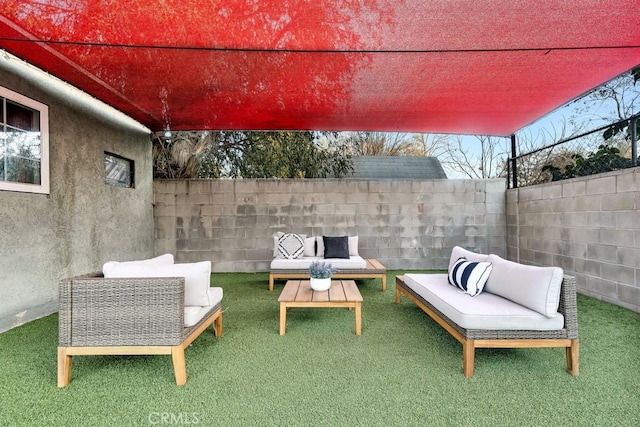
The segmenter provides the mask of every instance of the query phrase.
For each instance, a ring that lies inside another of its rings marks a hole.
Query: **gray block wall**
[[[273,236],[277,231],[304,233],[308,235],[359,235],[360,255],[378,259],[390,269],[446,269],[452,247],[459,244],[473,250],[506,256],[505,180],[490,180],[361,180],[357,179],[291,180],[265,179],[261,180],[158,180],[154,182],[155,250],[157,254],[174,253],[178,262],[211,260],[214,272],[253,272],[268,271],[273,252]]]
[[[576,277],[579,292],[640,312],[640,188],[640,169],[634,168],[626,170],[562,181],[507,191],[507,250],[509,259],[535,265],[557,265]]]
[[[75,99],[63,99],[52,93],[46,78],[32,81],[0,67],[0,85],[48,105],[50,132],[50,195],[0,191],[0,296],[0,332],[57,311],[58,282],[61,278],[101,269],[104,262],[111,259],[127,260],[145,258],[153,255],[153,207],[151,146],[149,135],[140,129],[128,128],[105,120],[100,112],[83,110]],[[105,170],[104,157],[105,150],[135,161],[136,187],[132,189],[107,186],[104,181]]]

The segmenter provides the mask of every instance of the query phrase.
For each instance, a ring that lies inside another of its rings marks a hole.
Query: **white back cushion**
[[[497,255],[491,254],[488,258],[493,267],[492,271],[485,286],[484,291],[501,296],[551,318],[556,315],[558,308],[561,284],[563,279],[563,270],[558,267],[542,267],[525,265],[503,259]]]
[[[306,237],[304,240],[304,249],[303,256],[308,257],[314,257],[316,254],[316,238],[314,237]]]
[[[195,263],[183,263],[167,265],[140,265],[120,263],[114,266],[106,266],[103,272],[105,278],[130,278],[153,277],[185,277],[185,305],[192,306],[206,306],[211,305],[208,293],[211,277],[211,261],[203,261]]]
[[[317,257],[324,257],[324,241],[322,236],[316,236],[316,243],[317,247],[316,254]]]
[[[463,248],[459,246],[455,246],[452,250],[449,263],[448,271],[451,271],[454,265],[460,257],[466,258],[468,261],[475,262],[488,262],[489,255],[472,252]]]
[[[122,262],[116,261],[109,261],[103,265],[103,273],[106,266],[107,270],[108,269],[114,266],[119,265],[167,265],[174,264],[174,258],[173,254],[168,253],[153,258],[141,260],[129,261]]]
[[[359,256],[358,249],[359,240],[358,236],[351,236],[349,237],[348,238],[348,243],[349,255],[352,256]]]

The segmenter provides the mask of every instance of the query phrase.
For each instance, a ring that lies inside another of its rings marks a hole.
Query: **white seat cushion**
[[[322,256],[316,257],[305,257],[297,259],[284,259],[276,258],[272,260],[270,267],[273,270],[284,270],[288,269],[295,270],[308,269],[313,261],[322,261],[329,263],[340,271],[352,269],[366,269],[366,262],[361,256],[350,256],[350,259],[332,258],[326,259]]]
[[[185,306],[206,306],[211,305],[207,291],[210,287],[211,273],[211,261],[204,261],[195,263],[183,263],[167,265],[151,265],[127,264],[123,263],[103,269],[104,278],[129,278],[152,277],[185,277]]]
[[[558,267],[543,267],[526,265],[506,260],[493,254],[488,257],[494,267],[485,286],[485,291],[508,299],[531,309],[548,317],[556,316],[559,304],[560,290],[563,278],[563,270]]]
[[[486,291],[473,298],[448,284],[446,274],[404,274],[405,284],[426,300],[452,321],[466,329],[507,330],[558,330],[564,328],[564,317],[559,313],[552,319],[521,305]]]
[[[207,306],[184,306],[184,326],[189,327],[197,324],[210,309],[217,304],[222,301],[223,293],[223,289],[219,287],[210,287],[208,291],[207,290],[209,300],[211,304]]]

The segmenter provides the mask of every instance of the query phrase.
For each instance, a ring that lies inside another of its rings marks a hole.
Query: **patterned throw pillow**
[[[277,257],[280,258],[290,259],[294,259],[302,257],[304,250],[304,244],[306,236],[292,233],[284,233],[278,237],[277,248]]]
[[[469,261],[465,258],[461,256],[453,265],[449,271],[448,276],[448,280],[451,285],[459,288],[466,293],[472,296],[479,295],[482,291],[492,270],[492,264],[489,262],[475,262]]]

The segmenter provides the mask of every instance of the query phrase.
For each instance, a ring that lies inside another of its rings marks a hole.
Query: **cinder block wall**
[[[422,181],[368,180],[286,180],[266,179],[262,180],[192,180],[184,181],[162,180],[154,182],[156,253],[174,253],[178,262],[211,260],[215,272],[253,272],[268,271],[273,252],[273,236],[277,231],[304,233],[308,235],[359,235],[360,255],[378,259],[391,269],[446,269],[452,246],[461,245],[472,250],[506,256],[505,180],[428,180]]]
[[[576,276],[579,292],[640,312],[640,213],[640,172],[638,168],[634,168],[590,177],[579,178],[507,191],[507,212],[508,258],[529,264],[540,265],[559,265],[568,273]]]

